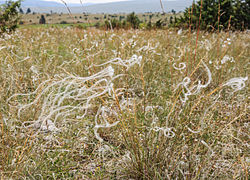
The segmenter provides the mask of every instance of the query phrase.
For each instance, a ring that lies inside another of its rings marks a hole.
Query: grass
[[[63,28],[72,27],[76,27],[80,29],[87,29],[89,27],[93,27],[93,24],[77,23],[79,24],[72,24],[68,23],[70,24],[34,24],[20,25],[19,29],[25,29],[29,28],[27,29],[34,28]]]
[[[104,31],[91,28],[84,30],[74,27],[38,27],[24,26],[11,35],[7,35],[0,39],[0,108],[0,175],[1,179],[177,179],[249,179],[249,117],[248,86],[249,32],[240,32],[200,33],[196,49],[196,33],[183,32],[178,34],[174,29],[149,31],[135,30]],[[194,59],[194,49],[198,52]],[[211,72],[211,82],[208,81]]]
[[[67,23],[68,24],[91,24],[93,25],[97,23],[104,24],[106,20],[110,20],[114,19],[123,21],[124,19],[125,21],[128,14],[123,13],[119,14],[88,14],[90,13],[82,14],[71,14],[70,16],[67,14],[52,14],[46,13],[48,14],[43,14],[44,15],[46,20],[46,24],[59,24],[63,22],[63,21]],[[141,22],[147,24],[150,20],[152,23],[156,23],[156,21],[160,20],[166,24],[166,26],[169,22],[171,16],[175,17],[179,17],[181,13],[174,14],[168,13],[163,14],[159,13],[139,13],[137,15]],[[39,21],[42,14],[24,14],[21,17],[21,21],[22,21],[24,25],[32,25],[39,24]]]

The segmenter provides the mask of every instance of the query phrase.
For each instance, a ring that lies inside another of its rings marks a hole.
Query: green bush
[[[44,16],[45,15],[41,15],[41,17],[39,21],[39,24],[46,24],[46,20]]]
[[[14,2],[10,0],[8,1],[6,1],[6,3],[2,5],[0,5],[0,35],[7,32],[8,33],[12,32],[13,31],[16,29],[20,19],[18,12],[21,5],[21,0]]]
[[[131,24],[132,28],[137,29],[139,28],[140,21],[138,17],[139,16],[136,16],[134,12],[130,14],[127,16],[127,22],[129,22]]]
[[[202,0],[204,1],[199,0],[198,2],[194,4],[190,7],[185,10],[184,15],[177,19],[176,25],[183,28],[191,27],[192,29],[196,29],[199,27],[204,30],[215,29],[225,29],[230,28],[234,30],[242,30],[249,29],[250,15],[250,0],[240,1],[242,0],[220,0],[222,1],[214,0]],[[199,19],[201,14],[201,20]]]
[[[60,22],[60,24],[68,24],[68,22],[63,20],[63,21]]]

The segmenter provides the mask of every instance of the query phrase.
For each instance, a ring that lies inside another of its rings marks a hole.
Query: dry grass
[[[7,35],[0,40],[0,108],[0,178],[6,179],[177,179],[248,179],[249,167],[249,102],[248,94],[249,48],[250,32],[243,32],[211,34],[203,32],[199,36],[196,56],[194,60],[196,33],[190,34],[184,31],[178,33],[173,30],[155,31],[102,31],[94,29],[82,30],[70,27],[64,28],[27,28],[18,29],[13,35]]]
[[[113,19],[120,20],[126,20],[127,14],[123,13],[119,14],[71,14],[70,16],[67,14],[43,14],[45,17],[47,25],[48,24],[59,24],[63,22],[63,21],[68,23],[69,24],[78,24],[82,23],[86,24],[90,24],[94,25],[96,23],[104,24],[105,20],[109,20]],[[151,18],[151,22],[154,23],[160,19],[167,24],[169,23],[170,17],[175,15],[168,13],[169,14],[153,13],[139,13],[137,15],[142,22],[143,23],[148,23],[150,20],[150,16]],[[21,21],[26,25],[39,24],[39,20],[41,16],[41,14],[23,14],[21,17]],[[180,14],[177,14],[174,16],[179,17]]]

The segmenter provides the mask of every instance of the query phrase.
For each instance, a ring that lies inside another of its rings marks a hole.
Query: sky
[[[86,3],[103,3],[112,2],[127,1],[125,0],[81,0],[83,4]],[[80,3],[80,0],[63,0],[67,3]],[[45,0],[48,1],[62,2],[63,1],[57,0]]]

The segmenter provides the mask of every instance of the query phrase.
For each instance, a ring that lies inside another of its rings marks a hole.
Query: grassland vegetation
[[[43,14],[33,13],[35,14],[23,14],[21,17],[21,21],[22,25],[35,25],[39,24],[40,16],[44,15],[46,20],[46,24],[52,24],[50,25],[59,24],[66,24],[75,26],[90,27],[97,27],[101,29],[110,29],[110,22],[114,29],[122,29],[120,28],[128,29],[133,26],[130,21],[131,18],[127,19],[131,14],[89,14],[88,13],[82,14],[73,14],[70,16],[67,14],[58,14],[54,13],[50,14]],[[176,14],[168,13],[163,14],[159,13],[145,13],[141,14],[134,14],[135,20],[135,28],[143,29],[147,29],[147,25],[150,29],[157,29],[156,22],[162,22],[162,27],[167,28],[169,24],[170,17],[180,17],[181,13]],[[148,24],[152,24],[149,27]]]
[[[248,179],[250,162],[249,151],[249,100],[248,96],[249,84],[248,78],[250,53],[249,48],[250,36],[249,31],[236,32],[224,31],[209,32],[175,28],[147,30],[147,25],[138,29],[128,25],[126,30],[112,27],[120,21],[110,20],[108,14],[104,16],[111,30],[93,28],[83,28],[79,26],[51,25],[22,26],[11,34],[4,33],[0,39],[0,179],[7,179],[200,179]],[[135,13],[129,23],[138,22]],[[162,21],[158,21],[157,26],[161,26]]]
[[[152,31],[134,30],[105,31],[96,29],[83,30],[76,27],[58,27],[24,27],[9,35],[5,35],[0,41],[0,57],[1,62],[0,75],[1,86],[0,91],[0,176],[4,179],[34,178],[39,179],[49,178],[62,179],[103,179],[107,178],[124,179],[171,179],[175,178],[198,179],[247,179],[249,170],[249,104],[247,96],[248,84],[249,32],[242,32],[213,34],[201,32],[196,50],[196,35],[187,31],[161,30]]]

